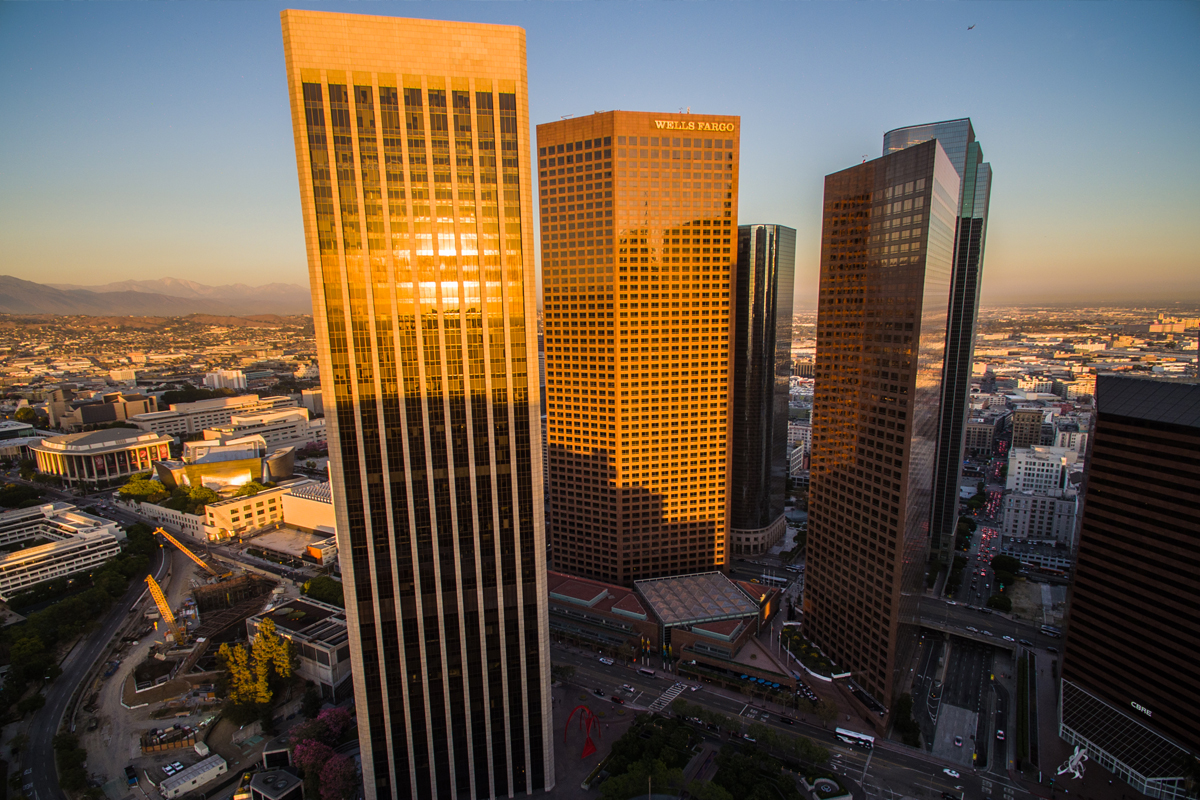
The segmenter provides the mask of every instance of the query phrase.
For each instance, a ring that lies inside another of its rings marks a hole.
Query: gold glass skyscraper
[[[722,568],[727,559],[728,493],[726,482],[730,396],[730,291],[737,244],[739,117],[612,111],[537,126],[538,139],[549,460],[549,511],[554,563],[557,569],[617,583]]]
[[[550,706],[538,382],[529,378],[535,350],[535,287],[524,31],[512,27],[288,10],[281,15],[322,382],[328,419],[333,486],[343,570],[365,789],[368,797],[489,798],[546,789],[554,786]]]

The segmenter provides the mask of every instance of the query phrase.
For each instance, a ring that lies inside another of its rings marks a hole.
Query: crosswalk
[[[669,688],[652,703],[647,708],[653,712],[659,712],[663,710],[687,688],[686,684],[676,683]]]

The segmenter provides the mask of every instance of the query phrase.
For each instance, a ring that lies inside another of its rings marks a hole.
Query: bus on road
[[[856,732],[838,727],[835,731],[837,738],[844,743],[865,749],[872,749],[874,745],[874,737],[869,735]]]

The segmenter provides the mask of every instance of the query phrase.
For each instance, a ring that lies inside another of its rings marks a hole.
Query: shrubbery
[[[327,576],[317,576],[304,583],[302,589],[303,594],[316,600],[345,608],[343,587],[342,583]]]

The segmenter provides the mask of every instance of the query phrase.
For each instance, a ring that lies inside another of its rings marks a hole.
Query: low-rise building
[[[1066,544],[1009,539],[1002,537],[1001,553],[1019,560],[1028,567],[1040,570],[1049,570],[1066,572],[1072,569],[1074,562],[1071,548]]]
[[[131,475],[149,470],[155,461],[169,458],[170,437],[137,429],[111,428],[44,439],[41,443],[30,447],[37,461],[37,468],[40,473],[57,477],[69,485],[102,488],[123,484]]]
[[[326,441],[325,419],[310,419],[308,408],[298,407],[233,415],[227,425],[216,426],[205,430],[202,435],[208,440],[214,439],[237,438],[253,435],[262,437],[268,448],[272,450],[286,446],[302,446],[307,444]]]
[[[1070,474],[1082,469],[1077,452],[1064,448],[1034,446],[1025,448],[1013,448],[1009,453],[1008,471],[1006,488],[1011,491],[1021,491],[1042,494],[1051,494],[1067,488],[1071,485]]]
[[[0,599],[6,599],[18,592],[43,582],[92,569],[118,554],[120,550],[119,541],[124,539],[124,532],[117,523],[87,514],[66,503],[50,503],[44,505],[0,513],[0,547],[10,548],[31,545],[4,553],[0,558]]]
[[[130,418],[131,422],[145,430],[185,439],[198,437],[205,429],[229,424],[234,414],[244,414],[281,408],[295,407],[298,403],[290,397],[275,396],[260,398],[256,393],[240,396],[216,398],[186,403],[171,404],[169,410],[139,415]]]
[[[247,387],[247,376],[240,370],[231,370],[219,369],[213,372],[206,373],[203,383],[205,387],[216,390],[227,389],[238,391],[244,391]]]
[[[291,641],[298,659],[297,675],[317,685],[323,699],[336,704],[352,694],[352,685],[347,623],[344,609],[303,596],[264,611],[247,619],[246,626],[248,637],[255,636],[263,620],[271,618],[279,635]]]
[[[1061,542],[1069,546],[1073,545],[1078,509],[1078,496],[1072,488],[1050,494],[1019,491],[1006,494],[1004,498],[1004,512],[1002,535],[1007,539]]]
[[[51,424],[69,432],[80,430],[87,426],[101,425],[124,421],[139,414],[157,412],[157,403],[154,397],[137,394],[126,394],[119,392],[108,392],[85,400],[73,399],[65,404],[50,401],[47,405],[48,413],[54,412]]]
[[[204,785],[227,772],[227,764],[224,758],[219,755],[213,755],[162,780],[158,787],[159,793],[162,797],[170,799],[180,797]]]
[[[250,781],[250,800],[303,800],[303,782],[301,778],[292,772],[281,769],[275,769],[254,774]]]

